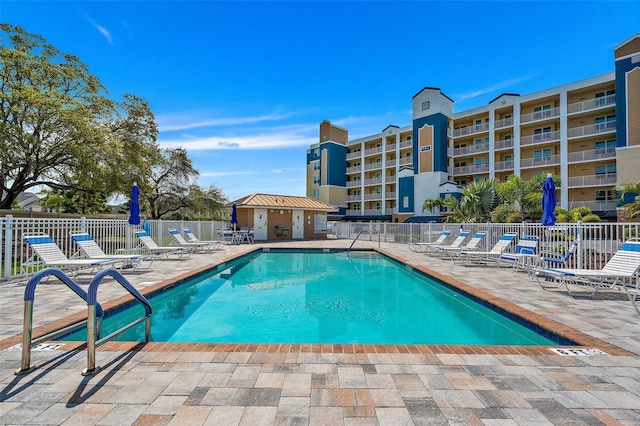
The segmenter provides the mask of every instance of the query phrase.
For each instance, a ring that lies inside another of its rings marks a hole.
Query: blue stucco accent
[[[616,107],[616,145],[619,147],[623,147],[627,145],[627,127],[626,118],[627,114],[626,107],[626,94],[627,90],[626,85],[626,74],[633,69],[640,66],[640,63],[633,64],[630,58],[620,60],[616,61],[615,66]]]
[[[320,158],[322,158],[322,151],[327,151],[327,156],[326,158],[328,163],[326,166],[327,175],[326,184],[329,185],[346,187],[346,168],[347,164],[346,160],[347,148],[346,146],[334,143],[323,143],[320,147]],[[324,168],[321,163],[320,173],[321,183],[323,180],[322,172]]]
[[[398,179],[398,190],[397,205],[398,213],[414,213],[414,180],[413,175],[409,177],[402,177]],[[409,202],[407,208],[403,207],[404,203],[403,202],[404,197],[409,197]]]
[[[429,116],[413,120],[413,148],[414,152],[413,165],[415,175],[419,173],[418,164],[419,151],[418,144],[418,130],[426,124],[434,127],[434,142],[433,151],[434,167],[433,171],[447,172],[447,129],[448,119],[443,113],[437,113]]]

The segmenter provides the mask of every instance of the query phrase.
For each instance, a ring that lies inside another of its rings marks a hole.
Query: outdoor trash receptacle
[[[276,236],[286,236],[289,234],[290,228],[291,227],[280,225],[275,225],[275,228]]]

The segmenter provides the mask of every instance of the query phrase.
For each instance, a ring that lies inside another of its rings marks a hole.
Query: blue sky
[[[40,34],[60,51],[77,55],[109,90],[110,97],[119,100],[129,92],[148,100],[160,129],[159,144],[185,146],[201,174],[200,186],[216,185],[231,200],[256,192],[305,196],[305,158],[307,146],[318,141],[319,122],[326,119],[347,129],[351,139],[376,133],[391,124],[402,126],[411,124],[411,97],[425,86],[437,87],[454,100],[456,112],[482,105],[504,92],[526,94],[614,71],[613,48],[640,31],[640,1],[536,1],[518,2],[348,1],[234,2],[194,1],[58,1],[0,0],[0,22],[21,26],[30,33]]]

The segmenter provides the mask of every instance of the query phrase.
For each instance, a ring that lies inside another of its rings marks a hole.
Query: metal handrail
[[[95,366],[95,351],[97,347],[121,334],[125,331],[141,322],[146,320],[145,333],[145,338],[148,343],[150,336],[150,332],[152,308],[148,300],[119,272],[112,268],[107,268],[97,273],[89,284],[87,304],[88,308],[87,339],[87,367],[82,372],[82,376],[92,375],[100,372],[100,367]],[[98,288],[103,279],[108,276],[113,278],[120,284],[132,295],[143,304],[145,311],[145,316],[135,320],[107,336],[101,339],[97,339],[99,335],[94,328],[97,309],[97,294]]]
[[[88,318],[79,322],[59,330],[51,332],[32,340],[33,318],[33,305],[36,287],[42,279],[54,276],[58,278],[86,302],[88,299],[88,294],[71,278],[61,270],[56,268],[46,268],[33,275],[26,285],[24,296],[24,314],[23,325],[22,348],[21,368],[15,371],[15,375],[25,374],[34,370],[36,366],[31,366],[31,347],[43,341],[55,338],[77,328],[81,327],[88,322]],[[97,328],[97,334],[100,335],[101,321],[103,314],[103,309],[97,302],[94,307],[94,323],[98,317]]]

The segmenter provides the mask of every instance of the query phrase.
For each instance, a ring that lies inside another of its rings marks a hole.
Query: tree
[[[152,219],[160,219],[167,215],[179,212],[184,209],[189,208],[193,203],[191,195],[196,180],[199,176],[199,172],[194,167],[184,148],[167,148],[160,150],[160,155],[156,159],[155,164],[151,164],[150,175],[145,177],[139,184],[141,194],[147,203]]]
[[[475,181],[466,186],[463,190],[462,196],[459,202],[459,209],[465,222],[485,222],[489,220],[491,212],[499,205],[499,197],[496,189],[497,183],[494,179],[484,179],[479,181]]]
[[[0,172],[2,176],[2,190],[0,194],[0,208],[8,208],[21,192],[32,187],[44,185],[59,189],[69,189],[80,183],[70,178],[74,176],[84,176],[84,181],[91,181],[91,172],[95,166],[94,160],[108,149],[108,141],[105,124],[113,111],[114,103],[105,96],[105,89],[97,78],[90,74],[87,67],[75,56],[61,53],[46,42],[41,36],[29,34],[22,29],[8,24],[0,24],[0,143]]]
[[[542,194],[541,189],[547,174],[534,175],[530,181],[524,181],[519,175],[512,175],[504,182],[499,183],[496,189],[502,203],[512,206],[514,210],[519,212],[523,218],[539,218],[542,214],[542,206],[541,208]],[[558,179],[554,177],[554,182],[558,188],[560,184]]]
[[[440,210],[443,208],[444,204],[444,199],[442,198],[435,198],[431,199],[426,199],[423,204],[422,207],[422,211],[429,210],[432,214],[436,214],[436,209]]]

